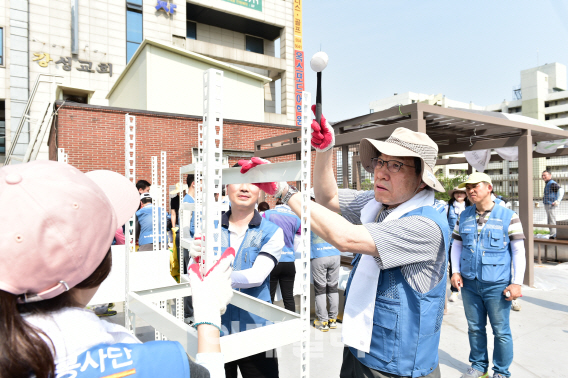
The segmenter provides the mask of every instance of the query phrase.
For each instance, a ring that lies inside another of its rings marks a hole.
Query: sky
[[[478,0],[472,1],[412,0],[305,0],[303,4],[303,46],[307,62],[320,48],[329,55],[329,63],[322,75],[322,94],[323,114],[331,121],[338,121],[369,113],[369,103],[396,93],[413,92],[431,94],[442,94],[451,99],[466,102],[472,101],[478,105],[489,105],[512,99],[512,88],[520,84],[520,71],[547,63],[558,62],[568,66],[568,0]],[[315,103],[316,75],[306,64],[306,91],[311,92]]]

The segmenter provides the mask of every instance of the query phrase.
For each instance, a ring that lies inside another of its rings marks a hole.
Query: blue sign
[[[173,15],[174,12],[177,7],[178,6],[172,3],[168,3],[168,1],[164,1],[158,0],[157,3],[156,8],[155,6],[156,11],[164,10],[165,12]]]

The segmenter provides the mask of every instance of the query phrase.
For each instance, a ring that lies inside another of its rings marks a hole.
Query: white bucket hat
[[[422,180],[426,185],[439,192],[446,192],[441,184],[436,178],[433,170],[436,163],[438,152],[438,146],[427,134],[419,132],[415,132],[403,127],[398,127],[385,142],[367,138],[362,139],[360,143],[360,148],[361,162],[365,170],[371,173],[375,173],[371,164],[371,160],[377,156],[378,152],[388,155],[398,157],[417,157],[421,159],[422,163]]]

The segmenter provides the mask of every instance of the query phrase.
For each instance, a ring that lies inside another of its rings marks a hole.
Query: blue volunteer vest
[[[166,341],[154,341],[141,344],[101,344],[93,347],[77,356],[76,361],[71,362],[66,366],[58,366],[56,378],[80,378],[119,377],[133,376],[143,378],[166,377],[190,377],[190,368],[188,358],[182,346],[178,342]]]
[[[295,235],[301,227],[301,219],[287,206],[280,205],[272,210],[268,210],[264,212],[264,217],[281,228],[282,228],[284,235],[284,239],[285,245],[282,251],[280,262],[295,262],[294,239]]]
[[[495,204],[498,205],[503,206],[500,204],[504,202],[504,201],[498,198],[495,198],[494,201]]]
[[[190,227],[190,237],[193,238],[194,236],[194,213],[192,210],[191,214]],[[183,202],[190,203],[195,203],[195,201],[191,195],[187,194],[186,194],[183,200]]]
[[[477,279],[482,282],[489,283],[506,283],[511,281],[511,266],[512,254],[508,230],[514,212],[496,203],[479,235],[477,234],[476,206],[468,207],[460,216],[459,230],[463,245],[460,260],[460,270],[462,277],[470,280]]]
[[[413,289],[406,281],[398,267],[381,271],[377,288],[370,353],[365,353],[351,347],[349,349],[360,362],[369,368],[401,376],[420,377],[430,374],[438,365],[438,350],[445,298],[447,274],[443,274],[439,283],[429,292],[421,293]],[[414,216],[422,216],[433,220],[438,226],[442,232],[446,255],[444,263],[444,273],[447,268],[447,255],[449,244],[449,229],[443,206],[425,206],[406,213],[403,217]],[[358,254],[352,263],[354,266],[347,283],[346,292],[347,297],[353,276],[362,255]]]
[[[559,185],[552,179],[547,182],[545,186],[544,191],[543,203],[546,204],[551,204],[557,200],[558,198],[558,191],[556,191],[556,192],[552,190],[552,185],[555,184]]]
[[[152,212],[153,206],[148,206],[148,205],[136,212],[136,216],[140,225],[139,245],[143,245],[153,243],[153,225]],[[160,229],[161,219],[160,220],[162,209],[158,207],[158,233]],[[160,242],[165,242],[165,240],[160,240]]]
[[[236,253],[233,265],[233,270],[238,271],[248,269],[252,267],[263,246],[270,240],[279,227],[273,223],[265,219],[255,210],[255,214],[249,225],[241,245]],[[221,316],[222,330],[222,336],[260,327],[265,325],[269,322],[261,317],[229,304],[225,313]],[[270,288],[270,274],[260,286],[244,289],[237,289],[241,292],[264,301],[271,303]],[[221,238],[222,254],[230,245],[230,237],[228,229],[228,219],[230,212],[223,214]]]
[[[313,232],[311,232],[311,259],[332,256],[340,255],[340,251]]]

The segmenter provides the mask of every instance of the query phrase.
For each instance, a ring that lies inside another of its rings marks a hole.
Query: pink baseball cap
[[[52,298],[72,288],[90,276],[100,264],[110,248],[116,229],[124,224],[135,212],[139,204],[139,194],[134,184],[118,173],[109,171],[94,171],[85,174],[68,164],[51,161],[36,161],[29,163],[5,166],[0,170],[0,289],[19,296],[19,302],[31,302]]]

